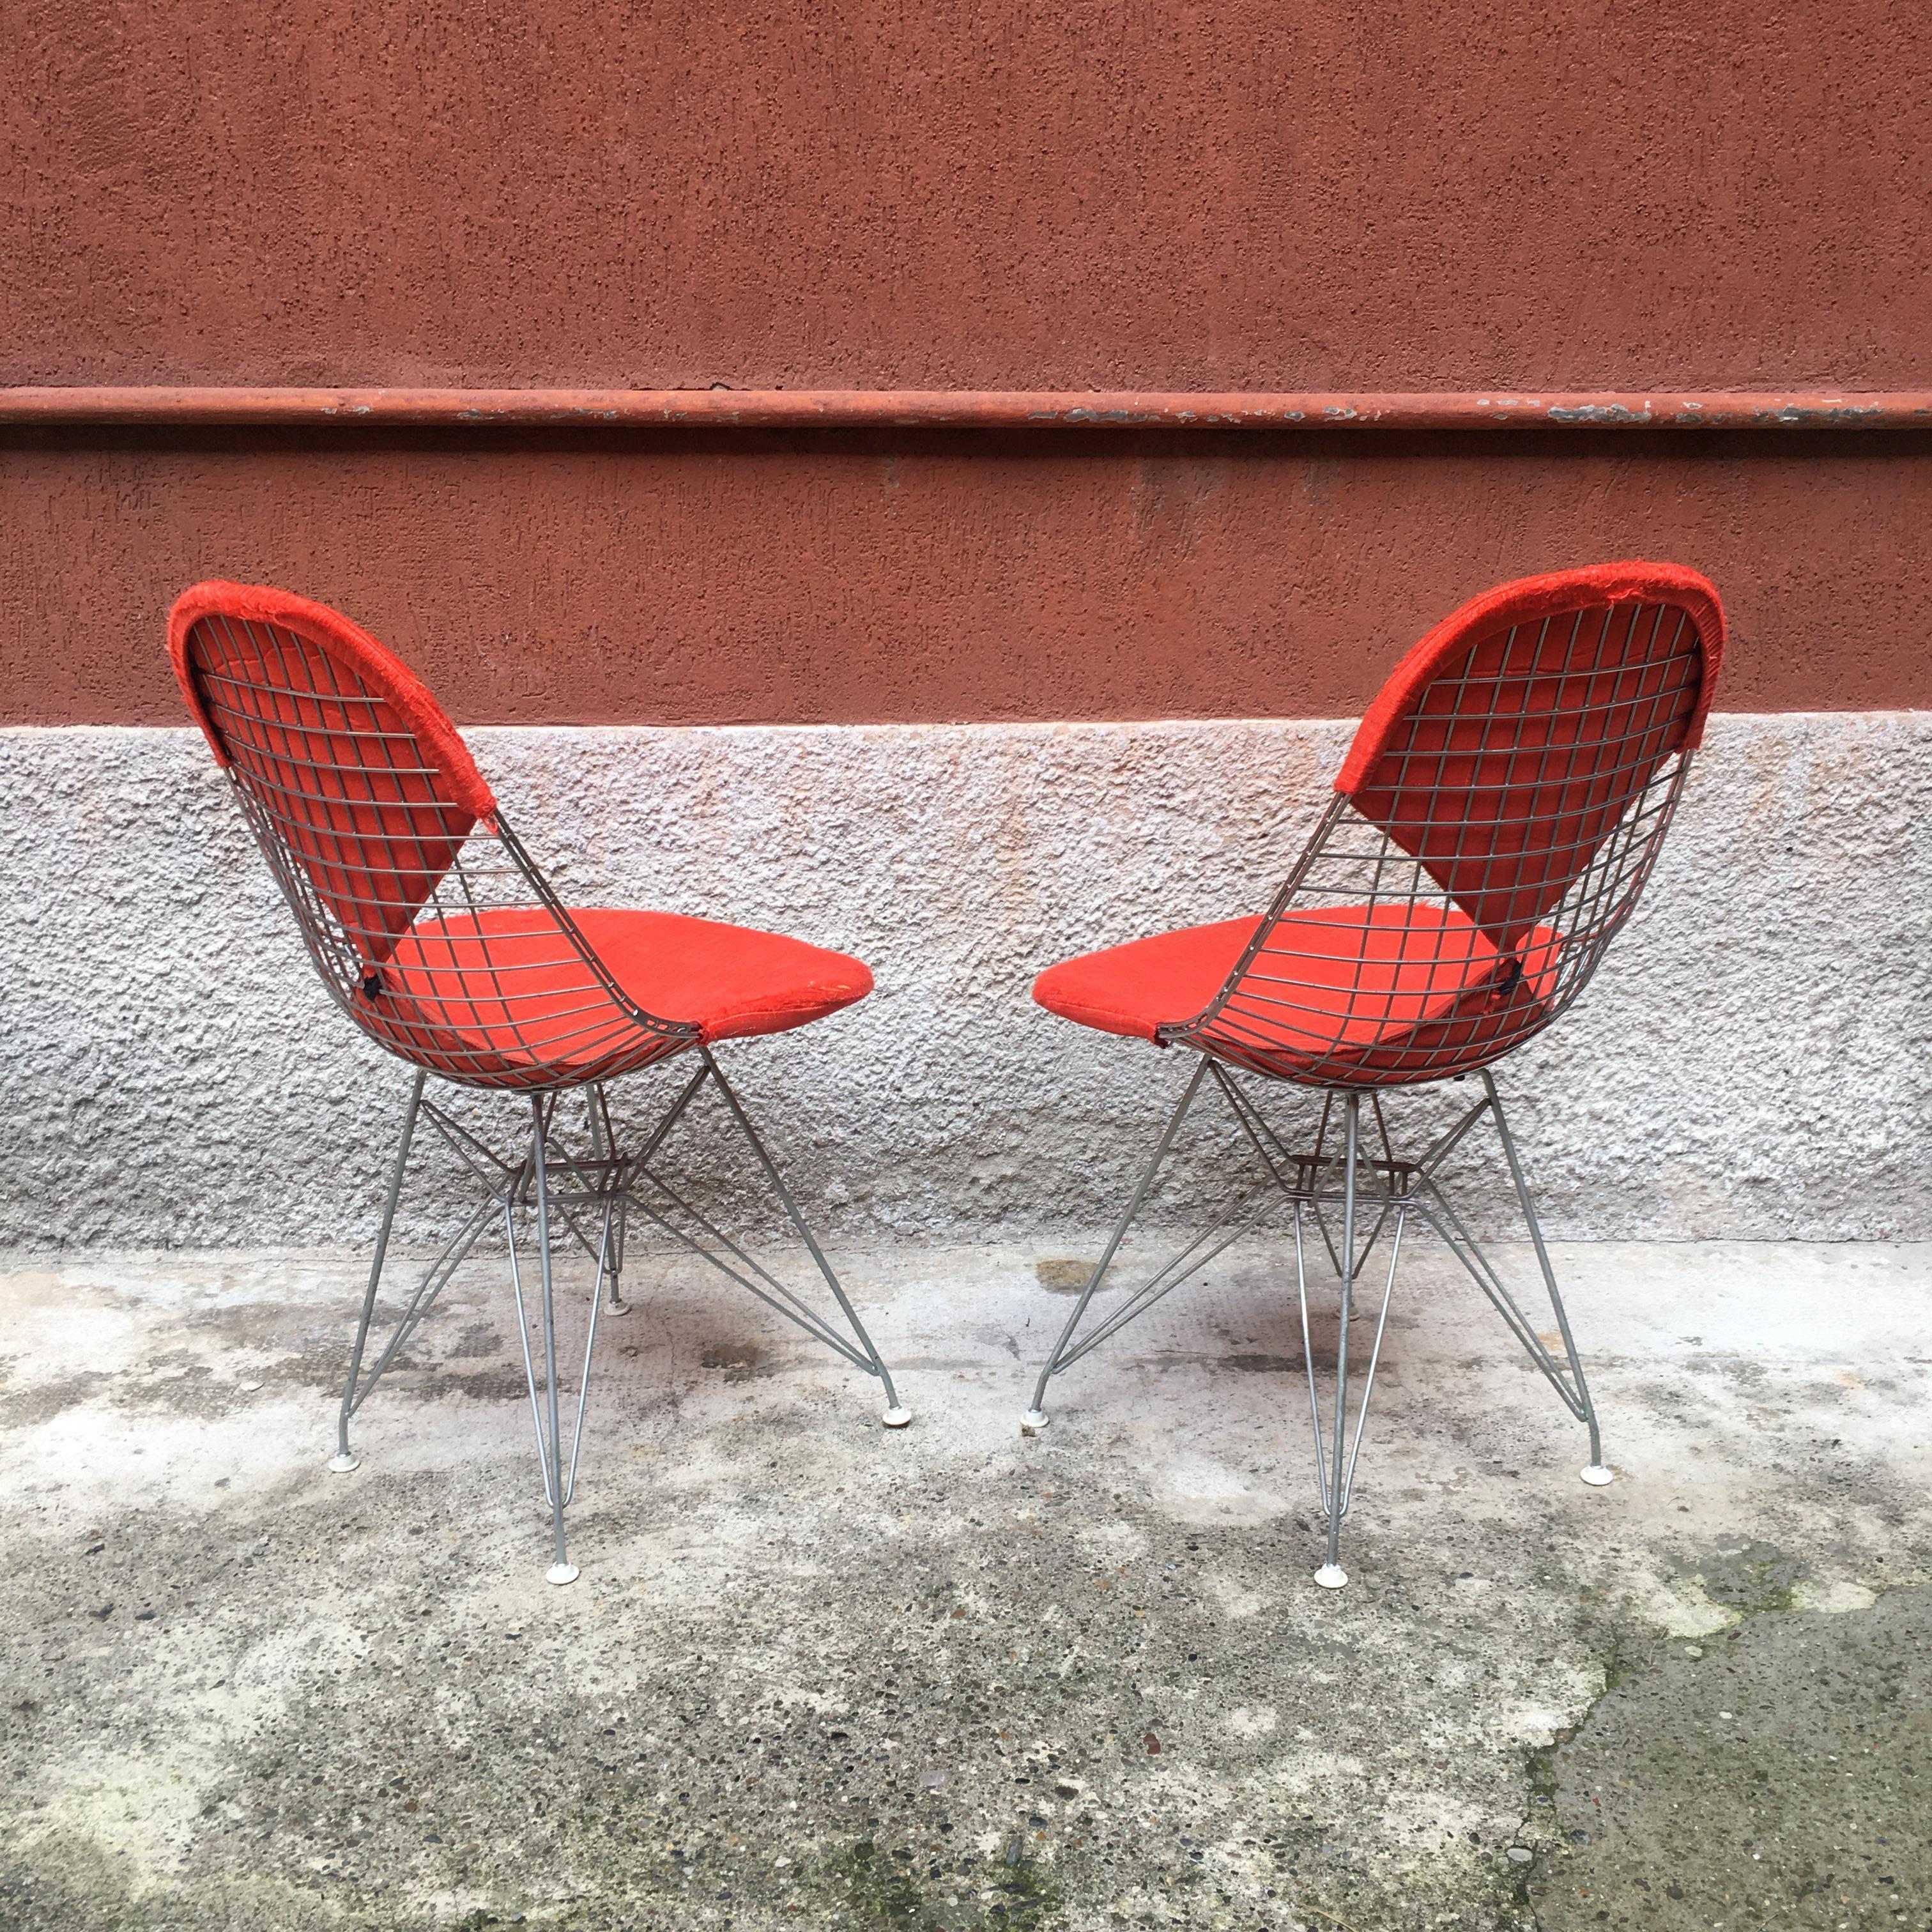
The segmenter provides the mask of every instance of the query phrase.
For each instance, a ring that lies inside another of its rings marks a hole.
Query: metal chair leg
[[[568,1585],[580,1574],[568,1555],[565,1514],[572,1498],[584,1436],[591,1371],[604,1278],[608,1273],[614,1193],[603,1180],[594,1198],[602,1201],[599,1238],[594,1245],[576,1227],[571,1213],[574,1179],[582,1178],[563,1154],[558,1154],[567,1183],[562,1199],[555,1192],[548,1137],[554,1111],[542,1096],[532,1096],[530,1153],[495,1198],[503,1216],[518,1326],[545,1502],[550,1512],[555,1560],[545,1574],[552,1584]],[[569,1458],[564,1459],[555,1304],[554,1217],[584,1246],[597,1270],[591,1292]],[[531,1343],[531,1315],[524,1288],[516,1220],[520,1210],[532,1214],[536,1230],[541,1300],[538,1312],[543,1357],[542,1379]]]
[[[1324,1234],[1341,1287],[1341,1312],[1332,1441],[1324,1440],[1310,1318],[1304,1213],[1319,1214],[1316,1203],[1298,1202],[1294,1226],[1296,1273],[1305,1370],[1313,1432],[1318,1492],[1327,1524],[1325,1561],[1314,1579],[1324,1588],[1340,1588],[1349,1580],[1340,1561],[1340,1525],[1348,1514],[1390,1313],[1409,1211],[1406,1199],[1385,1186],[1374,1226],[1358,1251],[1354,1241],[1364,1202],[1358,1096],[1346,1098],[1342,1244],[1339,1253]],[[1353,1287],[1391,1217],[1394,1223],[1382,1298],[1352,1437],[1348,1430],[1348,1398],[1352,1375],[1350,1327],[1353,1317]]]
[[[548,1582],[560,1586],[575,1581],[580,1572],[567,1560],[552,1261],[545,1142],[548,1122],[542,1097],[532,1100],[532,1158],[542,1306],[542,1329],[545,1360],[545,1405],[549,1442],[547,1486],[551,1506],[555,1560],[546,1574]]]
[[[1332,1458],[1323,1486],[1327,1514],[1326,1558],[1314,1579],[1324,1588],[1339,1588],[1348,1581],[1338,1558],[1340,1525],[1345,1505],[1343,1496],[1350,1325],[1355,1266],[1354,1234],[1359,1161],[1360,1100],[1352,1091],[1346,1096],[1344,1106],[1345,1153],[1344,1192],[1340,1277],[1340,1324],[1338,1346]],[[1312,1400],[1312,1358],[1308,1363]],[[1303,1298],[1306,1338],[1306,1294]]]
[[[1050,1377],[1066,1364],[1069,1344],[1154,1180],[1212,1064],[1204,1054],[1185,1088],[1094,1272],[1070,1316],[1038,1378],[1031,1406],[1022,1419],[1022,1430],[1029,1434],[1045,1428],[1051,1421],[1042,1406]]]
[[[633,1311],[622,1293],[621,1276],[623,1264],[627,1195],[620,1192],[616,1198],[610,1239],[606,1244],[608,1263],[603,1280],[608,1286],[605,1311],[616,1318],[627,1316]],[[606,1090],[600,1082],[588,1089],[587,1100],[593,1156],[606,1160],[616,1155],[616,1140],[610,1118]]]
[[[734,1120],[771,1183],[788,1216],[834,1297],[863,1355],[863,1365],[881,1382],[886,1406],[881,1419],[886,1427],[896,1429],[909,1425],[913,1413],[898,1402],[892,1377],[785,1184],[776,1163],[707,1046],[701,1048],[705,1064]]]
[[[350,1473],[359,1467],[358,1460],[350,1452],[349,1426],[356,1404],[356,1393],[386,1259],[388,1246],[424,1089],[426,1075],[420,1070],[416,1075],[400,1136],[362,1308],[354,1340],[339,1414],[338,1453],[328,1466],[333,1473]]]
[[[1604,1461],[1599,1423],[1523,1169],[1491,1072],[1485,1068],[1481,1075],[1520,1204],[1527,1224],[1565,1350],[1582,1417],[1589,1430],[1590,1462],[1580,1473],[1582,1481],[1593,1486],[1605,1486],[1613,1480],[1613,1472]]]

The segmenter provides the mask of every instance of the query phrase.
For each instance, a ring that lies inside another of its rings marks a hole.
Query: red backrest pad
[[[398,659],[346,619],[318,604],[267,588],[206,582],[182,594],[170,615],[170,647],[178,682],[217,758],[244,787],[269,835],[370,964],[381,964],[435,890],[477,820],[494,810],[494,802],[446,715]]]
[[[1675,566],[1630,562],[1520,580],[1473,601],[1430,633],[1398,667],[1364,718],[1336,785],[1360,813],[1415,858],[1498,947],[1511,950],[1525,930],[1558,902],[1666,758],[1699,743],[1722,653],[1724,619],[1714,588],[1698,573]]]

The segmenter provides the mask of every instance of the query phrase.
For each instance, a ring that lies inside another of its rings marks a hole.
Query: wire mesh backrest
[[[1417,859],[1492,941],[1507,946],[1562,898],[1666,760],[1692,742],[1707,708],[1712,664],[1692,586],[1624,566],[1624,579],[1606,585],[1598,573],[1576,572],[1510,586],[1460,611],[1407,659],[1366,719],[1336,787],[1362,815]]]
[[[434,891],[490,799],[466,758],[451,758],[454,730],[397,660],[334,614],[290,598],[271,604],[257,592],[208,604],[182,625],[176,656],[211,742],[245,797],[254,826],[367,965],[380,965]]]
[[[467,1084],[532,1088],[572,1084],[632,1070],[690,1044],[697,1029],[646,1014],[626,997],[512,832],[454,727],[418,680],[378,642],[327,607],[265,587],[208,583],[183,593],[170,620],[170,648],[180,684],[302,928],[309,952],[335,997],[358,1024],[406,1060]]]
[[[1722,648],[1722,610],[1705,579],[1674,566],[1629,564],[1522,580],[1466,606],[1406,658],[1364,720],[1322,820],[1216,1000],[1198,1017],[1161,1033],[1273,1076],[1318,1084],[1397,1084],[1433,1079],[1485,1065],[1546,1025],[1579,993],[1636,902],[1667,830],[1707,709]]]

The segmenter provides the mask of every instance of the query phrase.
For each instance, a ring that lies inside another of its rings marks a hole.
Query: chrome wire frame
[[[578,1088],[640,1070],[696,1045],[698,1028],[644,1011],[625,992],[499,808],[480,820],[458,800],[432,755],[401,722],[386,692],[363,680],[308,639],[278,624],[211,615],[195,626],[188,657],[206,715],[231,758],[227,772],[237,803],[298,924],[307,950],[333,999],[354,1023],[398,1057],[460,1085],[531,1092]]]
[[[1297,1281],[1328,1555],[1317,1582],[1340,1586],[1339,1526],[1348,1508],[1402,1245],[1413,1222],[1440,1235],[1592,1439],[1586,1482],[1606,1484],[1598,1421],[1522,1166],[1490,1069],[1574,1003],[1637,904],[1682,797],[1714,666],[1701,620],[1675,595],[1606,601],[1580,583],[1574,604],[1513,623],[1480,610],[1431,646],[1411,683],[1400,670],[1358,734],[1328,808],[1219,988],[1194,1016],[1154,1023],[1149,1037],[1202,1055],[1100,1259],[1042,1371],[1026,1426],[1044,1426],[1047,1382],[1151,1306],[1285,1202],[1292,1206]],[[1207,1078],[1219,1086],[1266,1178],[1082,1336],[1078,1328]],[[1558,1362],[1442,1186],[1441,1166],[1485,1116],[1493,1120],[1563,1342]],[[1417,1159],[1397,1158],[1383,1115],[1386,1090],[1480,1076],[1484,1095]],[[1340,1282],[1341,1318],[1333,1412],[1324,1420],[1311,1350],[1307,1260],[1312,1228]],[[1323,1115],[1312,1151],[1293,1150],[1275,1132],[1237,1073],[1323,1093]],[[1350,1435],[1351,1334],[1358,1280],[1386,1234],[1388,1264]],[[1365,1151],[1364,1107],[1376,1144]]]
[[[1203,1012],[1160,1028],[1160,1043],[1189,1046],[1248,1071],[1318,1088],[1420,1084],[1477,1071],[1547,1027],[1577,999],[1636,905],[1677,809],[1694,755],[1682,742],[1702,684],[1702,646],[1684,611],[1645,603],[1510,628],[1473,645],[1460,667],[1438,677],[1389,740],[1370,780],[1331,800],[1222,986]],[[1572,701],[1538,704],[1554,687]],[[1469,735],[1468,748],[1452,748],[1451,732]]]
[[[185,643],[186,662],[212,738],[218,741],[236,799],[292,913],[330,995],[362,1030],[416,1070],[344,1386],[334,1469],[353,1470],[348,1426],[486,1232],[500,1225],[506,1241],[542,1481],[556,1540],[550,1581],[571,1582],[563,1519],[575,1490],[598,1313],[626,1313],[620,1284],[632,1219],[640,1216],[884,1386],[888,1426],[908,1422],[883,1363],[760,1137],[695,1024],[654,1015],[632,1000],[583,929],[595,913],[569,910],[493,801],[482,818],[398,705],[407,672],[338,650],[291,623],[214,611],[196,620]],[[712,1084],[831,1292],[848,1334],[782,1283],[682,1196],[655,1165],[666,1138],[706,1082]],[[478,1186],[477,1202],[419,1280],[367,1368],[371,1328],[410,1150],[424,1119]],[[597,1266],[570,1439],[566,1443],[558,1366],[553,1250],[559,1240],[577,1244]],[[623,1152],[607,1101],[608,1082],[688,1052],[703,1062],[636,1151]],[[506,1160],[425,1090],[429,1073],[458,1088],[521,1094],[530,1123],[522,1153]],[[561,1096],[586,1095],[588,1151],[572,1150],[558,1132]],[[519,1227],[534,1238],[538,1279],[528,1284]],[[531,1341],[541,1331],[542,1375]]]
[[[1325,1560],[1316,1580],[1333,1588],[1347,1581],[1340,1562],[1340,1526],[1348,1513],[1405,1238],[1412,1220],[1436,1232],[1468,1274],[1569,1412],[1588,1429],[1591,1460],[1582,1474],[1593,1486],[1608,1482],[1597,1415],[1514,1137],[1490,1072],[1478,1071],[1484,1091],[1417,1157],[1398,1157],[1390,1139],[1380,1095],[1356,1087],[1327,1089],[1312,1148],[1292,1148],[1228,1066],[1204,1054],[1196,1066],[1098,1262],[1042,1368],[1023,1426],[1030,1432],[1046,1427],[1048,1382],[1127,1325],[1284,1205],[1292,1208],[1297,1294],[1321,1508],[1327,1522]],[[1207,1081],[1217,1085],[1257,1162],[1258,1184],[1146,1279],[1083,1336],[1079,1328]],[[1444,1189],[1440,1170],[1486,1116],[1493,1121],[1562,1339],[1562,1359],[1553,1354]],[[1310,1327],[1310,1230],[1318,1234],[1340,1286],[1340,1311],[1332,1410],[1324,1419]],[[1385,1234],[1388,1249],[1366,1369],[1350,1426],[1352,1323],[1356,1317],[1356,1285]]]
[[[555,1553],[548,1580],[567,1584],[579,1574],[568,1557],[564,1515],[575,1493],[600,1310],[628,1314],[620,1287],[628,1221],[636,1214],[883,1386],[887,1426],[903,1426],[910,1415],[898,1402],[891,1376],[752,1120],[707,1046],[700,1048],[700,1064],[632,1152],[623,1152],[602,1082],[584,1087],[588,1151],[572,1151],[560,1131],[558,1091],[528,1095],[530,1126],[522,1154],[507,1160],[425,1091],[427,1074],[418,1071],[405,1111],[340,1408],[336,1472],[356,1468],[349,1425],[418,1330],[454,1274],[491,1226],[500,1226],[505,1238],[544,1500],[550,1516]],[[716,1089],[727,1118],[748,1147],[831,1294],[850,1334],[842,1332],[718,1227],[664,1175],[661,1154],[673,1131],[708,1083]],[[393,1227],[412,1145],[424,1120],[479,1188],[476,1202],[418,1279],[371,1362],[365,1366]],[[572,1242],[596,1264],[572,1426],[566,1442],[555,1304],[555,1250],[557,1241]],[[519,1224],[535,1241],[538,1281],[527,1284]],[[540,1333],[541,1366],[532,1346],[532,1327]],[[534,1317],[526,1286],[537,1296]]]

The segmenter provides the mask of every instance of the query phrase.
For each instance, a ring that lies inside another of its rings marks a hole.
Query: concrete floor
[[[332,1396],[359,1282],[355,1256],[275,1254],[17,1258],[0,1274],[6,1340],[0,1923],[26,1931],[463,1927],[1222,1928],[1832,1928],[1932,1924],[1931,1249],[1897,1246],[1560,1247],[1618,1482],[1582,1485],[1583,1437],[1439,1250],[1406,1267],[1346,1542],[1350,1587],[1322,1593],[1298,1332],[1276,1253],[1236,1250],[1058,1384],[1050,1430],[1021,1436],[1030,1372],[1070,1304],[1048,1287],[1078,1246],[840,1257],[916,1420],[885,1432],[872,1388],[722,1284],[640,1261],[632,1316],[606,1328],[572,1537],[581,1580],[554,1589],[501,1262],[474,1262],[359,1428],[360,1471],[332,1476]]]

